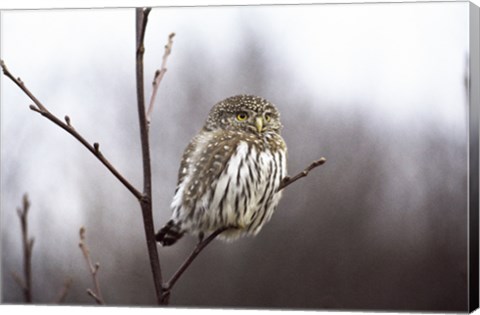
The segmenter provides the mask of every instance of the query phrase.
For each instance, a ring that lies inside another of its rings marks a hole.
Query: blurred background
[[[289,149],[289,172],[294,175],[316,158],[327,157],[327,163],[287,189],[276,213],[258,236],[227,243],[216,240],[201,254],[176,285],[171,298],[172,305],[247,308],[406,310],[464,311],[467,303],[467,162],[468,2],[430,3],[153,8],[146,32],[145,76],[147,98],[152,90],[149,83],[160,64],[168,34],[176,32],[166,75],[159,90],[150,133],[156,228],[162,226],[170,216],[169,206],[175,187],[179,159],[188,141],[201,128],[211,106],[226,97],[240,93],[257,94],[275,103],[282,113],[283,134]],[[85,291],[93,285],[78,244],[80,226],[85,226],[92,259],[100,263],[99,280],[105,300],[109,305],[151,305],[155,302],[140,210],[136,200],[91,154],[63,130],[27,108],[31,102],[8,78],[1,76],[1,282],[3,303],[23,303],[22,293],[11,273],[22,273],[21,231],[16,209],[26,191],[32,204],[29,216],[30,234],[36,239],[33,251],[33,300],[38,304],[54,304],[66,278],[73,279],[65,304],[94,304]],[[134,9],[1,11],[1,57],[15,76],[20,76],[32,92],[58,117],[70,116],[73,126],[90,142],[99,142],[102,152],[137,188],[142,186],[140,142],[136,110]],[[172,274],[194,246],[196,239],[187,237],[171,248],[159,248],[165,278]]]

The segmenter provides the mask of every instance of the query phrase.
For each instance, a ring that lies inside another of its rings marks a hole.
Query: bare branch
[[[144,184],[142,197],[140,201],[144,226],[145,235],[156,295],[157,303],[162,305],[162,276],[155,235],[152,207],[151,167],[148,131],[148,126],[145,109],[144,84],[144,71],[143,67],[144,43],[144,39],[148,16],[150,8],[145,9],[137,8],[136,13],[136,71],[137,97],[137,102],[142,152],[143,174]]]
[[[2,69],[4,74],[14,82],[36,105],[39,112],[43,112],[48,113],[48,111],[42,104],[25,86],[23,82],[20,78],[15,78],[10,72],[6,66],[3,60],[0,60],[0,65]]]
[[[303,177],[306,177],[310,171],[319,166],[324,164],[327,160],[323,157],[313,162],[306,168],[303,171],[292,177],[286,176],[282,181],[277,191],[279,191]]]
[[[173,38],[175,35],[175,33],[171,33],[168,38],[168,42],[165,46],[165,51],[162,60],[161,68],[155,72],[154,79],[152,83],[152,92],[147,113],[147,123],[149,127],[151,121],[151,117],[153,110],[156,96],[161,82],[167,70],[166,66],[168,58],[171,52],[173,44]]]
[[[97,263],[93,264],[90,255],[88,248],[85,241],[85,235],[86,231],[84,227],[81,227],[79,232],[80,238],[79,246],[82,252],[88,267],[90,273],[92,277],[92,281],[94,285],[94,292],[88,288],[87,293],[93,297],[98,304],[105,304],[102,297],[98,280],[97,275],[99,268],[99,264]],[[88,291],[92,291],[91,293]]]
[[[219,229],[218,229],[211,234],[205,239],[201,239],[197,244],[193,251],[191,253],[177,270],[167,283],[164,284],[163,288],[164,292],[163,295],[163,299],[166,300],[166,304],[168,304],[168,300],[170,295],[170,291],[178,280],[195,259],[205,247],[219,235],[225,231],[234,227],[224,227]]]
[[[29,237],[28,232],[28,211],[30,207],[30,203],[28,199],[28,195],[24,194],[22,201],[22,207],[17,209],[17,213],[19,217],[21,225],[22,241],[23,246],[24,274],[24,281],[21,280],[20,276],[16,273],[12,274],[14,278],[17,283],[21,288],[23,292],[25,301],[27,303],[32,303],[32,284],[31,265],[32,249],[33,251],[34,239]]]
[[[86,291],[88,295],[92,297],[96,302],[96,303],[100,305],[104,305],[105,304],[103,300],[96,294],[90,289],[87,289]]]
[[[68,293],[73,282],[72,279],[68,278],[69,279],[65,280],[64,284],[61,291],[60,292],[56,301],[57,304],[60,304],[64,302]]]
[[[137,199],[141,199],[142,195],[128,180],[123,177],[109,161],[105,158],[101,152],[87,141],[75,130],[71,124],[71,119],[67,116],[65,116],[65,122],[64,122],[51,113],[28,89],[25,85],[19,78],[15,78],[10,72],[3,61],[0,62],[4,74],[9,78],[33,101],[35,105],[30,105],[30,109],[40,114],[60,127],[70,134],[81,143],[106,167]]]

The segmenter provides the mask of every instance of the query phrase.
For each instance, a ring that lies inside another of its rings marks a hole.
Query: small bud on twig
[[[153,87],[155,88],[156,82],[156,80],[161,73],[160,69],[157,69],[154,74],[154,78],[152,82]]]
[[[36,106],[32,104],[32,105],[29,106],[29,109],[36,112],[41,113],[43,112]]]
[[[98,153],[99,151],[99,143],[95,142],[93,145],[96,152]]]
[[[24,194],[22,199],[24,210],[25,208],[25,212],[27,212],[30,206],[30,203],[28,198],[28,194]]]
[[[70,121],[70,119],[68,115],[66,115],[65,118],[66,124],[69,126],[71,126]]]
[[[173,38],[176,34],[174,33],[169,34],[167,43],[164,47],[164,54],[162,58],[162,63],[160,69],[156,70],[154,76],[152,84],[152,94],[149,103],[148,109],[146,113],[147,128],[149,127],[150,123],[156,96],[162,79],[167,71],[166,64],[167,66],[167,60],[172,50],[173,42]]]
[[[82,226],[79,231],[80,237],[80,241],[79,246],[81,250],[87,264],[89,271],[91,275],[94,286],[94,290],[88,289],[87,292],[98,304],[105,304],[103,300],[102,295],[100,291],[100,287],[99,282],[97,278],[97,273],[100,267],[100,263],[93,263],[91,259],[89,250],[85,241],[85,237],[86,231],[85,227]]]
[[[79,231],[80,239],[83,241],[85,238],[85,227],[82,226]]]

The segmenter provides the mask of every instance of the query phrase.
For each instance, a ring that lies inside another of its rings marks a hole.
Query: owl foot
[[[170,246],[177,242],[183,235],[185,233],[181,229],[179,224],[174,222],[173,220],[169,220],[165,226],[161,229],[157,233],[155,237],[156,241],[161,243],[162,246]]]

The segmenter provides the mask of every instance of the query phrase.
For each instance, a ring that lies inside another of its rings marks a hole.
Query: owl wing
[[[216,131],[203,131],[193,138],[185,150],[182,160],[179,172],[178,187],[183,186],[183,204],[188,208],[192,208],[196,202],[207,193],[213,193],[212,184],[217,180],[228,165],[228,162],[236,150],[239,143],[242,139],[241,134],[234,132],[229,132],[222,130]]]
[[[177,188],[178,190],[178,187],[183,181],[188,172],[190,161],[189,159],[192,155],[195,149],[196,137],[194,137],[190,142],[185,149],[183,153],[182,158],[178,172]]]

